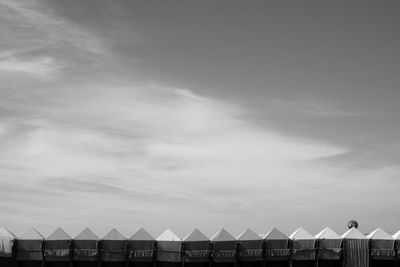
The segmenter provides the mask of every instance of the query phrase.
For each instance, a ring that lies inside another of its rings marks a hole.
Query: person
[[[350,229],[354,227],[354,228],[358,229],[358,222],[354,220],[350,220],[348,223],[348,228]]]

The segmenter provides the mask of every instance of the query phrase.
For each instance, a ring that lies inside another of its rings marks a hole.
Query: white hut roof
[[[264,239],[269,240],[285,240],[289,239],[289,237],[276,228],[272,228],[269,232],[264,235]]]
[[[181,239],[174,233],[169,229],[166,229],[161,235],[156,238],[157,241],[181,241]]]
[[[17,237],[14,234],[5,227],[4,226],[0,228],[0,238],[3,239],[7,238],[8,239],[14,239]]]
[[[71,240],[72,238],[61,228],[57,228],[53,233],[46,238],[46,240]]]
[[[344,239],[367,239],[367,237],[363,234],[356,228],[353,227],[344,233],[341,237]]]
[[[314,240],[315,238],[309,233],[304,229],[301,227],[300,227],[288,237],[293,240]]]
[[[371,239],[382,240],[393,240],[393,237],[389,235],[389,234],[380,228],[378,228],[374,230],[374,231],[367,235],[367,238]]]
[[[342,239],[337,233],[330,228],[328,227],[327,227],[324,229],[315,236],[316,239]]]
[[[103,237],[103,240],[126,240],[128,239],[117,230],[114,227],[110,232]]]
[[[227,231],[223,228],[222,228],[214,234],[211,238],[212,241],[235,241],[236,239]]]
[[[243,240],[241,241],[252,240],[262,240],[262,238],[260,236],[250,229],[247,229],[247,230],[240,234],[237,238],[237,240]]]
[[[131,236],[130,240],[145,241],[153,241],[154,239],[144,228],[140,228],[136,233]]]
[[[28,240],[43,240],[44,238],[36,229],[32,228],[31,228],[21,236],[17,239]]]
[[[397,240],[400,240],[400,231],[399,231],[392,236],[392,237]]]
[[[74,238],[74,240],[99,240],[99,237],[95,234],[88,228],[88,227],[84,229],[79,235]]]
[[[209,241],[209,238],[206,236],[201,232],[197,229],[194,229],[193,231],[186,236],[184,237],[183,241]]]

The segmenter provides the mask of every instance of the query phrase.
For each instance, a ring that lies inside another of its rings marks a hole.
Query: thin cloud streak
[[[62,43],[66,43],[89,52],[97,54],[102,54],[106,52],[105,46],[98,39],[78,25],[59,16],[46,6],[43,1],[34,0],[32,1],[19,1],[5,0],[0,3],[2,12],[0,13],[5,22],[10,23],[4,23],[0,30],[8,33],[10,38],[19,38],[24,35],[30,38],[29,42],[40,44],[44,46],[54,45]]]
[[[31,76],[45,79],[49,78],[53,78],[61,67],[56,64],[53,58],[49,57],[38,57],[30,59],[25,59],[23,60],[12,56],[10,57],[6,57],[0,58],[0,72],[3,72],[3,75],[8,75],[14,72],[31,75]]]

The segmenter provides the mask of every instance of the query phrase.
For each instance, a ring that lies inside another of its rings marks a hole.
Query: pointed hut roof
[[[73,239],[75,240],[99,240],[99,237],[95,234],[87,227],[78,235]]]
[[[342,239],[337,233],[330,228],[328,227],[327,227],[324,229],[315,236],[316,239]]]
[[[212,242],[213,241],[218,241],[216,242],[223,241],[236,241],[236,239],[228,232],[223,228],[222,228],[211,237]]]
[[[237,240],[245,241],[254,240],[262,240],[262,238],[260,236],[250,229],[247,229],[247,230],[241,233],[237,238]]]
[[[137,232],[130,237],[130,240],[145,241],[153,241],[154,239],[144,228],[140,228]]]
[[[374,231],[367,235],[367,238],[371,239],[380,240],[393,240],[393,237],[391,236],[386,232],[380,228],[378,228],[374,230]]]
[[[6,239],[4,238],[11,239],[15,239],[16,237],[13,233],[6,228],[7,227],[2,226],[0,229],[0,239]]]
[[[200,231],[196,228],[190,233],[186,236],[184,237],[183,241],[189,242],[196,241],[209,241],[209,238],[206,236]]]
[[[156,238],[157,241],[181,241],[181,239],[174,233],[169,229],[166,229],[161,235]]]
[[[295,240],[314,240],[315,238],[309,233],[304,229],[301,227],[299,227],[296,231],[289,236],[290,239]]]
[[[276,228],[272,228],[269,232],[264,235],[264,239],[269,240],[285,240],[289,239],[289,237]]]
[[[71,240],[72,238],[61,228],[57,228],[53,233],[46,238],[46,240]]]
[[[21,236],[17,239],[28,240],[43,240],[44,238],[35,228],[31,228]]]
[[[400,240],[400,231],[399,231],[392,236],[395,240]]]
[[[110,232],[103,237],[103,240],[126,240],[128,239],[117,230],[114,227]]]
[[[344,233],[341,237],[344,239],[367,239],[367,237],[363,234],[356,228],[353,227]]]

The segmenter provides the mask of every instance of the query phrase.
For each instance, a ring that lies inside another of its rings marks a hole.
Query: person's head
[[[357,229],[358,227],[358,222],[354,220],[350,220],[348,223],[348,227],[349,229],[353,228],[353,227]]]

